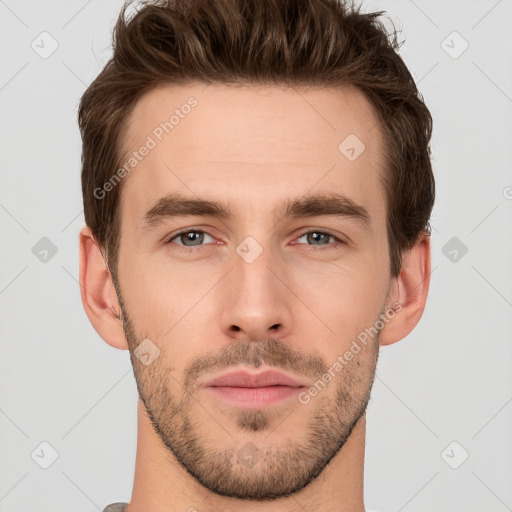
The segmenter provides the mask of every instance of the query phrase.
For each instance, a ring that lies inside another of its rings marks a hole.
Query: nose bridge
[[[237,256],[235,259],[235,278],[240,289],[240,296],[250,297],[254,300],[267,299],[266,295],[270,295],[274,297],[278,290],[273,290],[276,286],[274,273],[270,271],[271,268],[275,269],[278,265],[277,260],[277,256],[270,246],[270,243],[266,243],[265,248],[252,237],[247,237],[244,241],[240,243],[236,249]]]
[[[261,235],[262,242],[251,236],[246,237],[236,248],[234,256],[234,268],[231,274],[232,283],[230,293],[221,316],[222,328],[230,337],[239,339],[260,340],[269,337],[283,336],[290,328],[291,315],[287,301],[286,287],[274,274],[279,274],[282,263],[277,252],[273,248],[268,236]]]

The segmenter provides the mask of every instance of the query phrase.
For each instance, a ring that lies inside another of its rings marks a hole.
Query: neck
[[[366,414],[360,418],[344,446],[317,478],[306,487],[293,495],[264,502],[248,501],[221,496],[214,494],[202,486],[185,470],[162,442],[153,428],[140,398],[138,404],[138,436],[134,482],[131,500],[125,512],[180,512],[184,511],[195,512],[221,511],[226,512],[302,512],[306,510],[314,510],[318,512],[364,512],[363,490]]]

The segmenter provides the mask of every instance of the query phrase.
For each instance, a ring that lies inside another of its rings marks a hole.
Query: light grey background
[[[437,183],[437,200],[432,220],[433,272],[429,299],[421,323],[408,338],[381,350],[376,380],[368,410],[367,451],[365,469],[365,499],[368,510],[419,512],[500,512],[512,509],[512,328],[512,43],[510,33],[512,0],[458,1],[365,1],[365,10],[386,10],[407,39],[401,51],[434,117],[433,162]],[[2,234],[0,276],[1,350],[0,365],[0,512],[97,511],[113,501],[130,501],[136,449],[136,390],[128,353],[111,348],[96,334],[83,311],[78,286],[78,232],[84,222],[80,186],[80,139],[75,117],[79,98],[110,55],[111,32],[122,0],[22,1],[0,0],[0,62],[1,150],[0,225]],[[40,252],[46,236],[57,248],[56,254]],[[53,449],[59,456],[46,470],[39,466],[50,463]],[[50,56],[44,55],[56,40],[58,47]]]

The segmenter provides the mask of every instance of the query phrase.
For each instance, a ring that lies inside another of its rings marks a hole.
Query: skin
[[[129,512],[210,511],[292,512],[305,510],[364,512],[363,490],[365,414],[380,349],[409,335],[423,314],[430,280],[430,241],[424,234],[404,256],[400,277],[391,278],[386,227],[386,200],[381,182],[384,146],[377,118],[365,96],[353,89],[288,89],[276,87],[209,85],[195,83],[185,87],[160,87],[140,99],[130,117],[124,143],[128,151],[138,149],[157,126],[192,95],[199,103],[122,181],[121,241],[117,284],[113,279],[88,226],[80,233],[80,279],[83,304],[92,325],[109,345],[130,351],[139,393],[136,470]],[[360,350],[306,405],[294,398],[257,410],[247,410],[224,401],[199,387],[204,381],[235,367],[252,371],[277,367],[312,386],[365,329],[371,327],[395,303],[400,309]],[[336,191],[367,209],[370,221],[368,227],[350,217],[328,216],[285,218],[280,208],[284,200]],[[172,192],[222,202],[234,213],[231,219],[187,215],[170,219],[144,230],[143,216],[164,194]],[[366,149],[352,162],[337,149],[349,134],[356,134]],[[147,338],[161,353],[147,366],[133,355],[136,347]],[[250,264],[235,250],[250,235],[263,250]],[[184,227],[196,233],[199,245],[173,235]],[[326,236],[300,236],[306,231],[327,232]]]

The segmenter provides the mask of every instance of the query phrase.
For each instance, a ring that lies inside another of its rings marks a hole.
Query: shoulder
[[[103,511],[104,512],[124,512],[128,504],[123,502],[116,502],[118,503],[113,503],[107,506]]]

